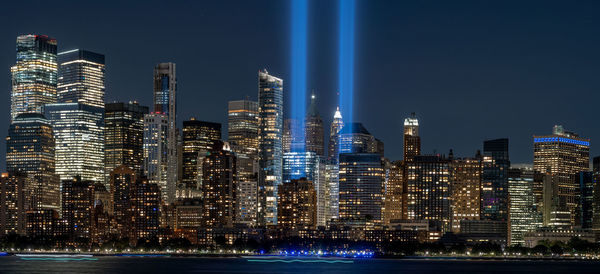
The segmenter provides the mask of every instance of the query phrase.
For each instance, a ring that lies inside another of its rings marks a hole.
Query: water
[[[329,263],[322,260],[308,259],[284,262],[262,257],[258,260],[268,259],[260,262],[253,258],[203,258],[181,257],[144,258],[136,257],[96,257],[79,260],[62,260],[26,259],[13,256],[9,257],[0,257],[0,273],[151,273],[298,273],[408,273],[546,273],[600,273],[600,262],[586,261],[480,261],[454,260],[408,260],[386,259],[329,260]]]

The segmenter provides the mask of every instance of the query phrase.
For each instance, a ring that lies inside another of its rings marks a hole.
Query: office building
[[[258,218],[260,224],[277,224],[277,188],[282,180],[282,163],[283,107],[283,80],[271,75],[265,70],[258,72],[258,92],[259,114],[259,187],[259,205]]]
[[[535,206],[535,198],[533,194],[533,187],[534,173],[532,169],[528,168],[511,168],[508,172],[509,212],[509,227],[508,234],[509,245],[514,245],[519,244],[524,245],[525,243],[524,237],[527,232],[534,231],[538,228],[539,222],[536,217],[538,216]]]
[[[384,224],[389,225],[394,220],[399,220],[403,219],[403,202],[402,204],[404,193],[404,163],[401,161],[396,161],[389,164],[388,169],[388,178],[386,182],[385,194],[384,213]]]
[[[321,157],[325,157],[325,151],[324,134],[323,121],[317,109],[316,100],[316,96],[313,91],[311,95],[311,102],[308,111],[306,115],[304,126],[305,126],[305,148],[307,152],[314,152],[317,156]]]
[[[372,135],[369,132],[361,123],[351,123],[344,126],[339,132],[339,153],[376,153],[383,156],[383,143]]]
[[[162,201],[169,203],[175,199],[175,186],[168,178],[168,118],[165,114],[157,113],[152,113],[144,116],[144,140],[143,144],[144,160],[144,175],[148,180],[150,184],[155,184],[159,186],[162,197]]]
[[[107,103],[105,106],[105,174],[108,175],[117,167],[124,165],[135,171],[137,175],[142,175],[144,154],[143,153],[144,115],[149,113],[148,107],[139,105],[136,101],[127,103],[123,102]]]
[[[417,119],[415,113],[411,113],[411,117],[404,119],[404,140],[403,138],[404,159],[406,161],[411,161],[412,158],[421,154],[421,143],[419,133],[419,124]]]
[[[594,191],[594,187],[593,172],[589,171],[582,171],[577,174],[576,178],[578,182],[579,196],[579,205],[577,209],[575,226],[579,226],[584,229],[591,229],[593,226],[593,219]]]
[[[11,121],[16,118],[19,114],[32,112],[43,113],[42,107],[45,104],[55,103],[57,98],[57,80],[58,76],[57,53],[57,40],[44,35],[30,35],[21,35],[17,37],[16,46],[16,64],[11,67],[12,79],[11,106]]]
[[[105,59],[104,55],[80,49],[76,49],[58,53],[58,62],[59,66],[58,73],[58,86],[57,88],[58,102],[63,103],[79,103],[100,108],[104,108],[105,94]]]
[[[339,107],[337,107],[330,127],[330,133],[328,147],[328,158],[336,163],[339,158],[339,133],[341,129],[342,129],[344,125],[343,121]]]
[[[237,213],[237,200],[238,190],[236,174],[236,161],[234,153],[230,151],[228,144],[221,142],[216,142],[214,146],[203,160],[203,171],[202,196],[204,208],[203,211],[203,222],[205,227],[233,227]]]
[[[115,221],[117,234],[122,238],[128,237],[130,226],[131,217],[130,214],[131,192],[132,186],[136,181],[136,175],[134,170],[124,164],[114,169],[110,174],[110,178],[111,186],[110,190],[113,198],[113,214]]]
[[[482,172],[482,157],[478,154],[473,158],[451,158],[451,179],[451,185],[452,231],[456,232],[460,232],[460,224],[462,220],[480,220],[480,199]]]
[[[483,168],[481,192],[481,219],[486,220],[501,221],[506,222],[508,219],[508,180],[507,173],[510,166],[508,147],[508,139],[502,139],[488,140],[484,142],[483,161]]]
[[[237,162],[236,166],[238,174],[238,179],[240,183],[245,182],[252,182],[256,183],[258,170],[258,131],[259,127],[258,112],[258,102],[247,100],[230,101],[228,105],[228,138],[232,151],[236,154]]]
[[[6,163],[7,171],[11,174],[21,174],[29,178],[26,185],[30,192],[29,206],[33,209],[40,209],[42,208],[60,210],[60,183],[58,178],[55,174],[55,142],[54,135],[51,123],[41,114],[37,113],[24,113],[18,115],[13,121],[9,128],[8,136],[6,139]]]
[[[534,150],[534,169],[539,172],[545,173],[549,171],[549,174],[556,177],[556,184],[557,205],[559,211],[566,211],[570,212],[572,226],[576,224],[576,209],[578,206],[578,190],[579,184],[575,176],[580,172],[589,170],[589,159],[590,140],[579,136],[572,132],[565,131],[562,126],[554,126],[552,135],[534,136],[533,140]]]
[[[279,186],[278,199],[278,226],[285,229],[308,229],[315,228],[317,224],[317,195],[313,183],[305,178],[294,179],[289,182],[285,182]]]
[[[371,222],[374,224],[382,224],[383,218],[382,212],[384,193],[384,181],[385,177],[381,155],[369,153],[341,153],[339,157],[339,217],[342,222],[362,221]]]
[[[29,192],[27,188],[28,184],[26,176],[16,174],[2,173],[0,176],[0,235],[9,235],[11,234],[26,235],[26,213],[29,208],[28,204],[30,196]]]

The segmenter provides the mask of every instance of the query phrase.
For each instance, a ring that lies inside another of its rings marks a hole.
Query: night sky
[[[357,0],[355,74],[355,120],[362,122],[371,133],[385,142],[385,156],[395,161],[402,158],[402,122],[412,112],[417,112],[424,153],[446,153],[453,147],[456,156],[472,156],[485,139],[509,137],[512,163],[532,162],[532,134],[550,134],[553,125],[559,124],[592,140],[592,157],[600,153],[595,143],[600,137],[596,111],[600,98],[600,1],[375,1]],[[45,34],[57,39],[59,51],[80,48],[106,54],[106,97],[108,102],[136,100],[149,107],[152,100],[152,71],[155,63],[169,61],[177,63],[178,89],[178,124],[190,117],[226,124],[227,101],[257,96],[257,70],[265,68],[272,74],[284,79],[284,92],[289,91],[290,60],[289,1],[246,1],[142,1],[138,4],[125,1],[12,1],[3,3],[0,13],[0,85],[4,91],[1,102],[0,136],[7,136],[11,86],[10,67],[15,63],[15,41],[18,34]],[[328,129],[337,101],[337,1],[312,0],[309,4],[309,33],[308,88],[315,90],[319,99],[319,109]],[[4,139],[0,148],[2,169],[4,165],[5,143]],[[286,100],[286,111],[291,102]]]

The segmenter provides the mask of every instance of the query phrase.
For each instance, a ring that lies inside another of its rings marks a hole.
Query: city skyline
[[[591,50],[596,47],[597,22],[591,19],[594,4],[583,3],[566,7],[550,3],[541,12],[524,15],[523,9],[510,11],[515,2],[508,2],[496,7],[489,4],[468,5],[464,4],[444,5],[444,13],[427,4],[373,3],[358,0],[356,11],[356,57],[355,86],[356,101],[366,100],[367,104],[355,107],[355,121],[361,122],[376,136],[386,143],[386,157],[392,160],[402,159],[402,143],[394,141],[402,137],[402,120],[414,111],[421,124],[423,153],[447,153],[452,147],[456,155],[467,156],[481,148],[481,140],[508,137],[510,141],[511,163],[531,162],[533,157],[532,136],[548,134],[553,125],[560,124],[593,140],[600,135],[600,130],[585,125],[593,124],[590,102],[596,97],[593,93],[598,87],[592,76],[599,69],[594,65],[600,56]],[[244,3],[208,4],[182,3],[158,6],[165,9],[189,9],[190,13],[170,21],[165,27],[178,27],[176,32],[156,41],[146,39],[148,32],[106,4],[92,13],[104,12],[116,15],[117,32],[82,18],[80,26],[71,26],[60,20],[56,22],[24,22],[0,33],[4,38],[0,46],[4,53],[14,51],[14,37],[20,34],[45,34],[57,40],[59,52],[79,48],[87,49],[106,55],[106,102],[137,100],[143,105],[152,106],[147,94],[151,91],[152,68],[156,63],[170,61],[178,64],[178,89],[180,100],[178,124],[192,117],[226,125],[226,102],[250,96],[255,101],[255,72],[263,67],[284,80],[284,90],[289,91],[289,31],[287,2],[259,2],[256,7]],[[319,110],[327,126],[336,108],[337,75],[337,33],[337,2],[309,1],[308,89],[314,89],[319,101]],[[212,35],[215,41],[201,46],[197,57],[179,54],[193,48],[186,41],[201,33]],[[247,28],[262,30],[233,36],[214,32],[219,29],[230,31],[241,19],[256,13]],[[152,17],[141,12],[156,13],[156,8],[127,3],[122,11],[141,9],[134,18],[146,23]],[[236,6],[247,11],[238,20],[222,10]],[[550,99],[572,92],[591,98],[584,103],[570,96],[558,101]],[[15,64],[13,55],[5,54],[0,59],[0,66],[9,67]],[[39,3],[29,12],[40,13],[58,8]],[[8,9],[2,17],[8,21],[20,15],[18,9]],[[263,31],[275,35],[277,42],[265,44],[258,43],[268,37]],[[558,20],[547,27],[551,13],[560,13]],[[240,79],[231,84],[222,85],[222,77]],[[8,130],[8,116],[0,124],[0,130]],[[9,74],[2,74],[0,80],[10,84]],[[135,48],[136,42],[144,42],[146,49]],[[520,28],[503,22],[505,16]],[[385,35],[378,36],[370,32],[376,28]],[[230,45],[243,40],[245,48]],[[289,97],[285,97],[285,109],[289,109]],[[383,117],[393,125],[378,122]],[[592,146],[590,155],[597,155],[596,149]],[[480,17],[495,14],[482,22]],[[384,95],[392,96],[392,100],[383,100]],[[385,26],[384,19],[395,23]],[[201,75],[201,81],[196,81],[195,75]],[[486,115],[471,115],[483,111]],[[454,22],[444,27],[444,22]],[[269,13],[275,10],[286,12]]]

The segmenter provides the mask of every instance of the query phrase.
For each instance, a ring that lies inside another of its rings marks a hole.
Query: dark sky
[[[509,137],[512,163],[532,161],[532,134],[548,134],[555,123],[592,139],[592,156],[600,153],[593,144],[600,136],[596,111],[600,95],[600,1],[388,1],[358,0],[356,22],[355,117],[374,135],[385,142],[386,156],[394,161],[402,158],[402,120],[414,111],[420,120],[423,151],[431,154],[434,150],[445,153],[452,147],[458,156],[469,156],[482,147],[483,139]],[[15,61],[15,41],[18,34],[46,34],[59,40],[59,51],[82,48],[105,54],[107,65],[107,101],[135,99],[148,106],[152,99],[152,71],[154,63],[168,61],[177,62],[179,122],[194,115],[197,119],[226,123],[227,101],[257,95],[257,71],[263,68],[289,82],[290,66],[289,2],[281,0],[263,1],[191,1],[11,1],[3,4],[0,13],[0,86],[4,88],[0,129],[5,137],[8,128],[10,97],[10,67]],[[337,1],[312,0],[309,4],[309,58],[308,87],[316,90],[321,113],[328,127],[336,105],[337,73]],[[0,152],[4,156],[4,140]]]

